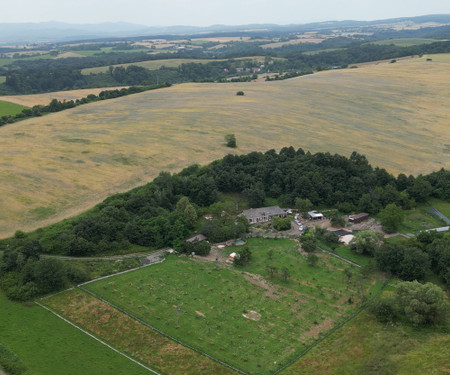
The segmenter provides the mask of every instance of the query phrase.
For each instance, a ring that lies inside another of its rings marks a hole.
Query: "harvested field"
[[[177,171],[193,163],[204,164],[232,152],[264,151],[291,145],[315,152],[323,150],[348,156],[355,150],[366,155],[373,165],[387,168],[392,173],[427,173],[450,165],[450,64],[436,61],[428,62],[424,58],[399,61],[395,64],[383,63],[357,69],[328,71],[284,81],[222,84],[185,84],[82,106],[69,110],[0,127],[0,145],[3,155],[0,165],[0,237],[10,235],[17,229],[30,230],[85,210],[114,192],[122,191],[151,180],[162,170]],[[238,149],[233,150],[224,146],[224,134],[236,134]],[[235,96],[238,90],[244,91],[246,96]]]
[[[90,94],[98,95],[102,91],[107,90],[111,90],[120,89],[127,86],[120,87],[115,87],[97,88],[63,91],[40,94],[24,95],[4,96],[0,96],[0,101],[4,101],[24,106],[31,107],[35,105],[48,105],[53,99],[64,100],[75,100],[84,97],[88,96]]]

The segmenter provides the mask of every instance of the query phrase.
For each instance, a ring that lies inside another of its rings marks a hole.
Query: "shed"
[[[314,210],[308,212],[308,217],[309,215],[310,220],[322,220],[324,218],[323,214],[318,212]]]
[[[368,219],[369,215],[368,213],[363,213],[365,212],[354,215],[350,215],[348,219],[349,219],[349,222],[354,223],[358,223]]]

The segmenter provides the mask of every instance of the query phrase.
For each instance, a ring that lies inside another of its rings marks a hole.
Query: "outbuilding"
[[[365,212],[354,215],[350,215],[348,219],[349,219],[349,222],[354,223],[358,223],[368,219],[369,218],[369,214]]]
[[[308,216],[310,220],[322,220],[324,218],[323,214],[318,212],[314,210],[308,212]]]

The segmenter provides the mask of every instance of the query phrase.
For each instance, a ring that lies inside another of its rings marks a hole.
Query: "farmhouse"
[[[323,214],[318,212],[314,210],[315,211],[310,211],[308,212],[308,216],[310,220],[322,220],[324,218]]]
[[[278,206],[271,206],[269,207],[265,207],[245,210],[238,216],[245,216],[251,225],[252,224],[262,222],[267,222],[273,217],[279,217],[284,218],[288,214],[284,211]]]
[[[349,219],[349,222],[354,223],[358,223],[368,219],[369,215],[368,213],[361,213],[354,215],[350,215],[348,219]]]

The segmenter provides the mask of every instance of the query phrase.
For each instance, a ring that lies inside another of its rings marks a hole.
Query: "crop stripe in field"
[[[69,320],[65,318],[53,310],[37,301],[35,301],[36,304],[46,310],[53,314],[64,321],[82,332],[97,341],[109,348],[115,352],[142,367],[152,373],[156,375],[161,375],[161,374],[155,371],[136,360],[130,357],[124,353],[113,347],[80,327]]]
[[[132,319],[137,321],[143,325],[166,337],[179,344],[200,354],[207,357],[212,360],[239,373],[243,375],[248,375],[247,373],[237,368],[202,351],[171,336],[157,328],[126,311],[122,308],[99,296],[95,293],[87,289],[83,288],[83,284],[79,284],[78,288],[100,300],[119,311],[126,315]]]
[[[300,359],[316,346],[326,339],[333,333],[354,318],[359,314],[365,309],[366,309],[370,301],[368,301],[351,315],[346,319],[330,330],[324,336],[317,340],[303,351],[297,356],[272,374],[275,375],[279,373],[296,362]],[[370,300],[373,300],[379,296],[382,292],[393,276],[391,276],[384,282],[379,292]]]

